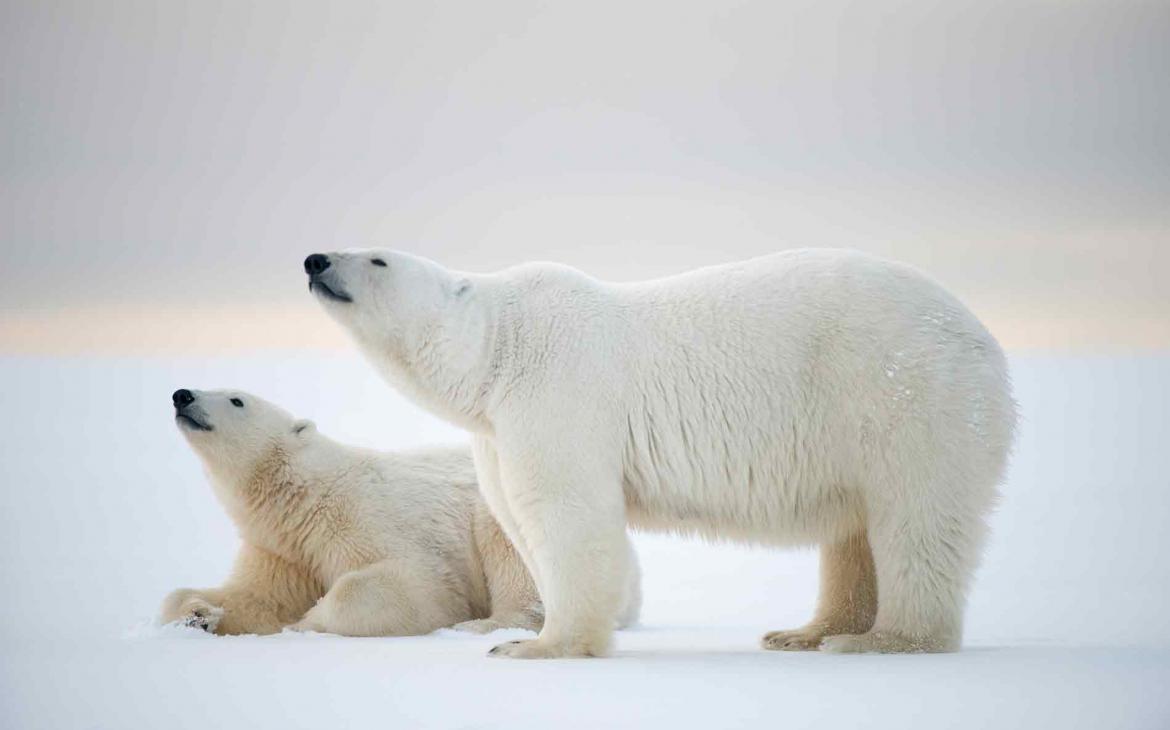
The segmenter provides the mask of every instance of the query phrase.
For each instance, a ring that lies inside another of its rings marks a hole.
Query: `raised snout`
[[[206,410],[196,403],[196,396],[190,389],[178,389],[172,395],[172,400],[175,410],[175,419],[183,427],[188,430],[201,431],[213,431]]]
[[[309,290],[320,295],[323,299],[335,302],[349,303],[353,301],[351,296],[346,292],[337,268],[333,267],[333,262],[327,254],[313,253],[304,260],[304,269],[309,278]]]

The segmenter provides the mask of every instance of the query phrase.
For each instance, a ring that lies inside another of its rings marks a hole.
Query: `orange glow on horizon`
[[[77,310],[9,312],[0,323],[0,354],[45,355],[110,355],[225,354],[288,349],[342,351],[352,347],[343,330],[313,305],[289,305],[264,308],[150,308],[111,307]],[[1170,319],[1140,318],[1023,317],[975,309],[1007,351],[1097,352],[1170,350]]]

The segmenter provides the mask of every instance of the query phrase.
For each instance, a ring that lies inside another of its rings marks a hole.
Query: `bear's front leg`
[[[582,438],[558,438],[547,429],[529,439],[497,440],[501,481],[510,514],[525,548],[522,552],[538,582],[545,613],[544,625],[536,640],[511,641],[492,648],[491,655],[519,658],[543,658],[601,656],[607,653],[631,568],[619,462],[581,448]]]
[[[182,589],[172,593],[164,600],[159,619],[164,623],[179,621],[219,635],[258,634],[276,633],[291,620],[304,614],[322,590],[315,578],[305,569],[264,550],[246,544],[241,547],[231,575],[221,587],[198,590]]]

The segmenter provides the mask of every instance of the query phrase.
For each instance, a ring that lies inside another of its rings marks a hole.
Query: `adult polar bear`
[[[487,502],[531,570],[547,611],[538,639],[498,645],[492,653],[518,657],[597,655],[607,651],[627,564],[626,519],[636,526],[771,544],[821,544],[822,586],[815,619],[803,629],[766,634],[765,648],[895,652],[952,651],[960,647],[966,588],[979,558],[986,525],[1012,441],[1014,410],[1005,360],[994,338],[958,300],[912,268],[854,252],[823,250],[793,251],[638,284],[606,284],[559,264],[528,264],[489,275],[462,274],[409,254],[370,250],[311,255],[305,262],[311,289],[388,379],[426,408],[473,433],[477,476]]]

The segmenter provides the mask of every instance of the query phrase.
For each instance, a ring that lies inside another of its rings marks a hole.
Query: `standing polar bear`
[[[821,546],[821,593],[814,619],[803,628],[764,635],[765,648],[847,652],[942,652],[960,648],[966,591],[984,542],[985,522],[1006,466],[1015,420],[1005,359],[995,339],[959,301],[922,274],[908,267],[854,252],[821,249],[793,251],[642,283],[612,285],[557,264],[528,264],[487,276],[452,272],[428,260],[392,251],[355,251],[311,255],[305,262],[311,289],[388,380],[428,409],[473,433],[477,476],[486,501],[532,572],[547,613],[538,639],[497,645],[493,653],[517,657],[596,655],[606,652],[629,563],[625,525],[767,544]]]
[[[165,599],[160,616],[163,622],[179,621],[220,634],[273,633],[286,627],[355,636],[418,635],[448,626],[481,633],[508,626],[539,630],[544,614],[529,573],[478,495],[471,455],[463,449],[440,449],[403,453],[384,453],[344,446],[321,435],[310,421],[300,420],[255,395],[237,391],[198,391],[181,389],[172,396],[179,428],[204,464],[216,494],[239,529],[243,542],[231,577],[220,589],[177,589]],[[640,597],[636,573],[628,585],[623,623],[635,619]]]

